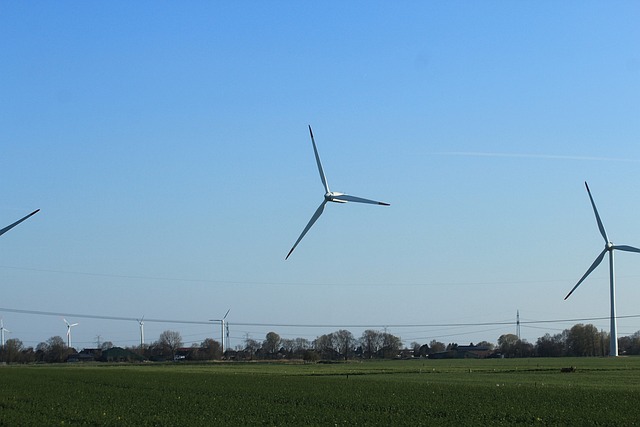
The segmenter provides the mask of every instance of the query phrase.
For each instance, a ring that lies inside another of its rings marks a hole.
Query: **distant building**
[[[433,359],[443,359],[464,358],[468,358],[481,359],[490,357],[494,352],[489,347],[469,345],[465,346],[459,345],[454,348],[446,351],[429,354],[428,358]]]
[[[73,353],[68,355],[67,360],[68,363],[87,362],[93,362],[99,359],[101,350],[99,349],[84,349],[78,353]]]
[[[471,345],[467,346],[461,346],[459,345],[456,349],[457,354],[457,358],[474,358],[478,359],[485,358],[489,357],[493,352],[489,347],[481,346],[475,346]]]
[[[109,349],[102,351],[100,361],[107,362],[126,362],[141,361],[145,359],[143,357],[129,350],[118,347],[113,347]]]

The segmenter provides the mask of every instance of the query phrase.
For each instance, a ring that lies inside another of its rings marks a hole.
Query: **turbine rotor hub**
[[[336,200],[334,200],[340,196],[344,195],[344,193],[334,192],[328,192],[324,195],[325,201],[332,202],[336,202]]]

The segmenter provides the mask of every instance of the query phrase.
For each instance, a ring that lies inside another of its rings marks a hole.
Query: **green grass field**
[[[339,364],[230,363],[186,364],[0,366],[0,425],[14,426],[93,425],[140,425],[175,426],[191,425],[453,425],[640,425],[640,358],[583,358],[577,359],[560,358],[556,359],[430,360],[359,362]],[[576,372],[561,373],[560,368],[576,366]]]

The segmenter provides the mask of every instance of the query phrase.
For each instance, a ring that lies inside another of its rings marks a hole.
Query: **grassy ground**
[[[472,424],[505,425],[640,425],[640,358],[601,359],[597,358],[558,359],[469,360],[416,360],[331,364],[237,363],[181,364],[25,366],[0,367],[0,425],[159,425],[435,425],[467,425]],[[560,373],[561,367],[577,367],[574,373]]]

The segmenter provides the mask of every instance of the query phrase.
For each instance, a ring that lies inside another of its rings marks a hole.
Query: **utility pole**
[[[517,315],[516,330],[516,334],[519,341],[521,339],[520,328],[520,321],[519,310],[517,310]]]
[[[225,323],[226,331],[226,343],[228,349],[229,347],[229,325],[226,321]]]

